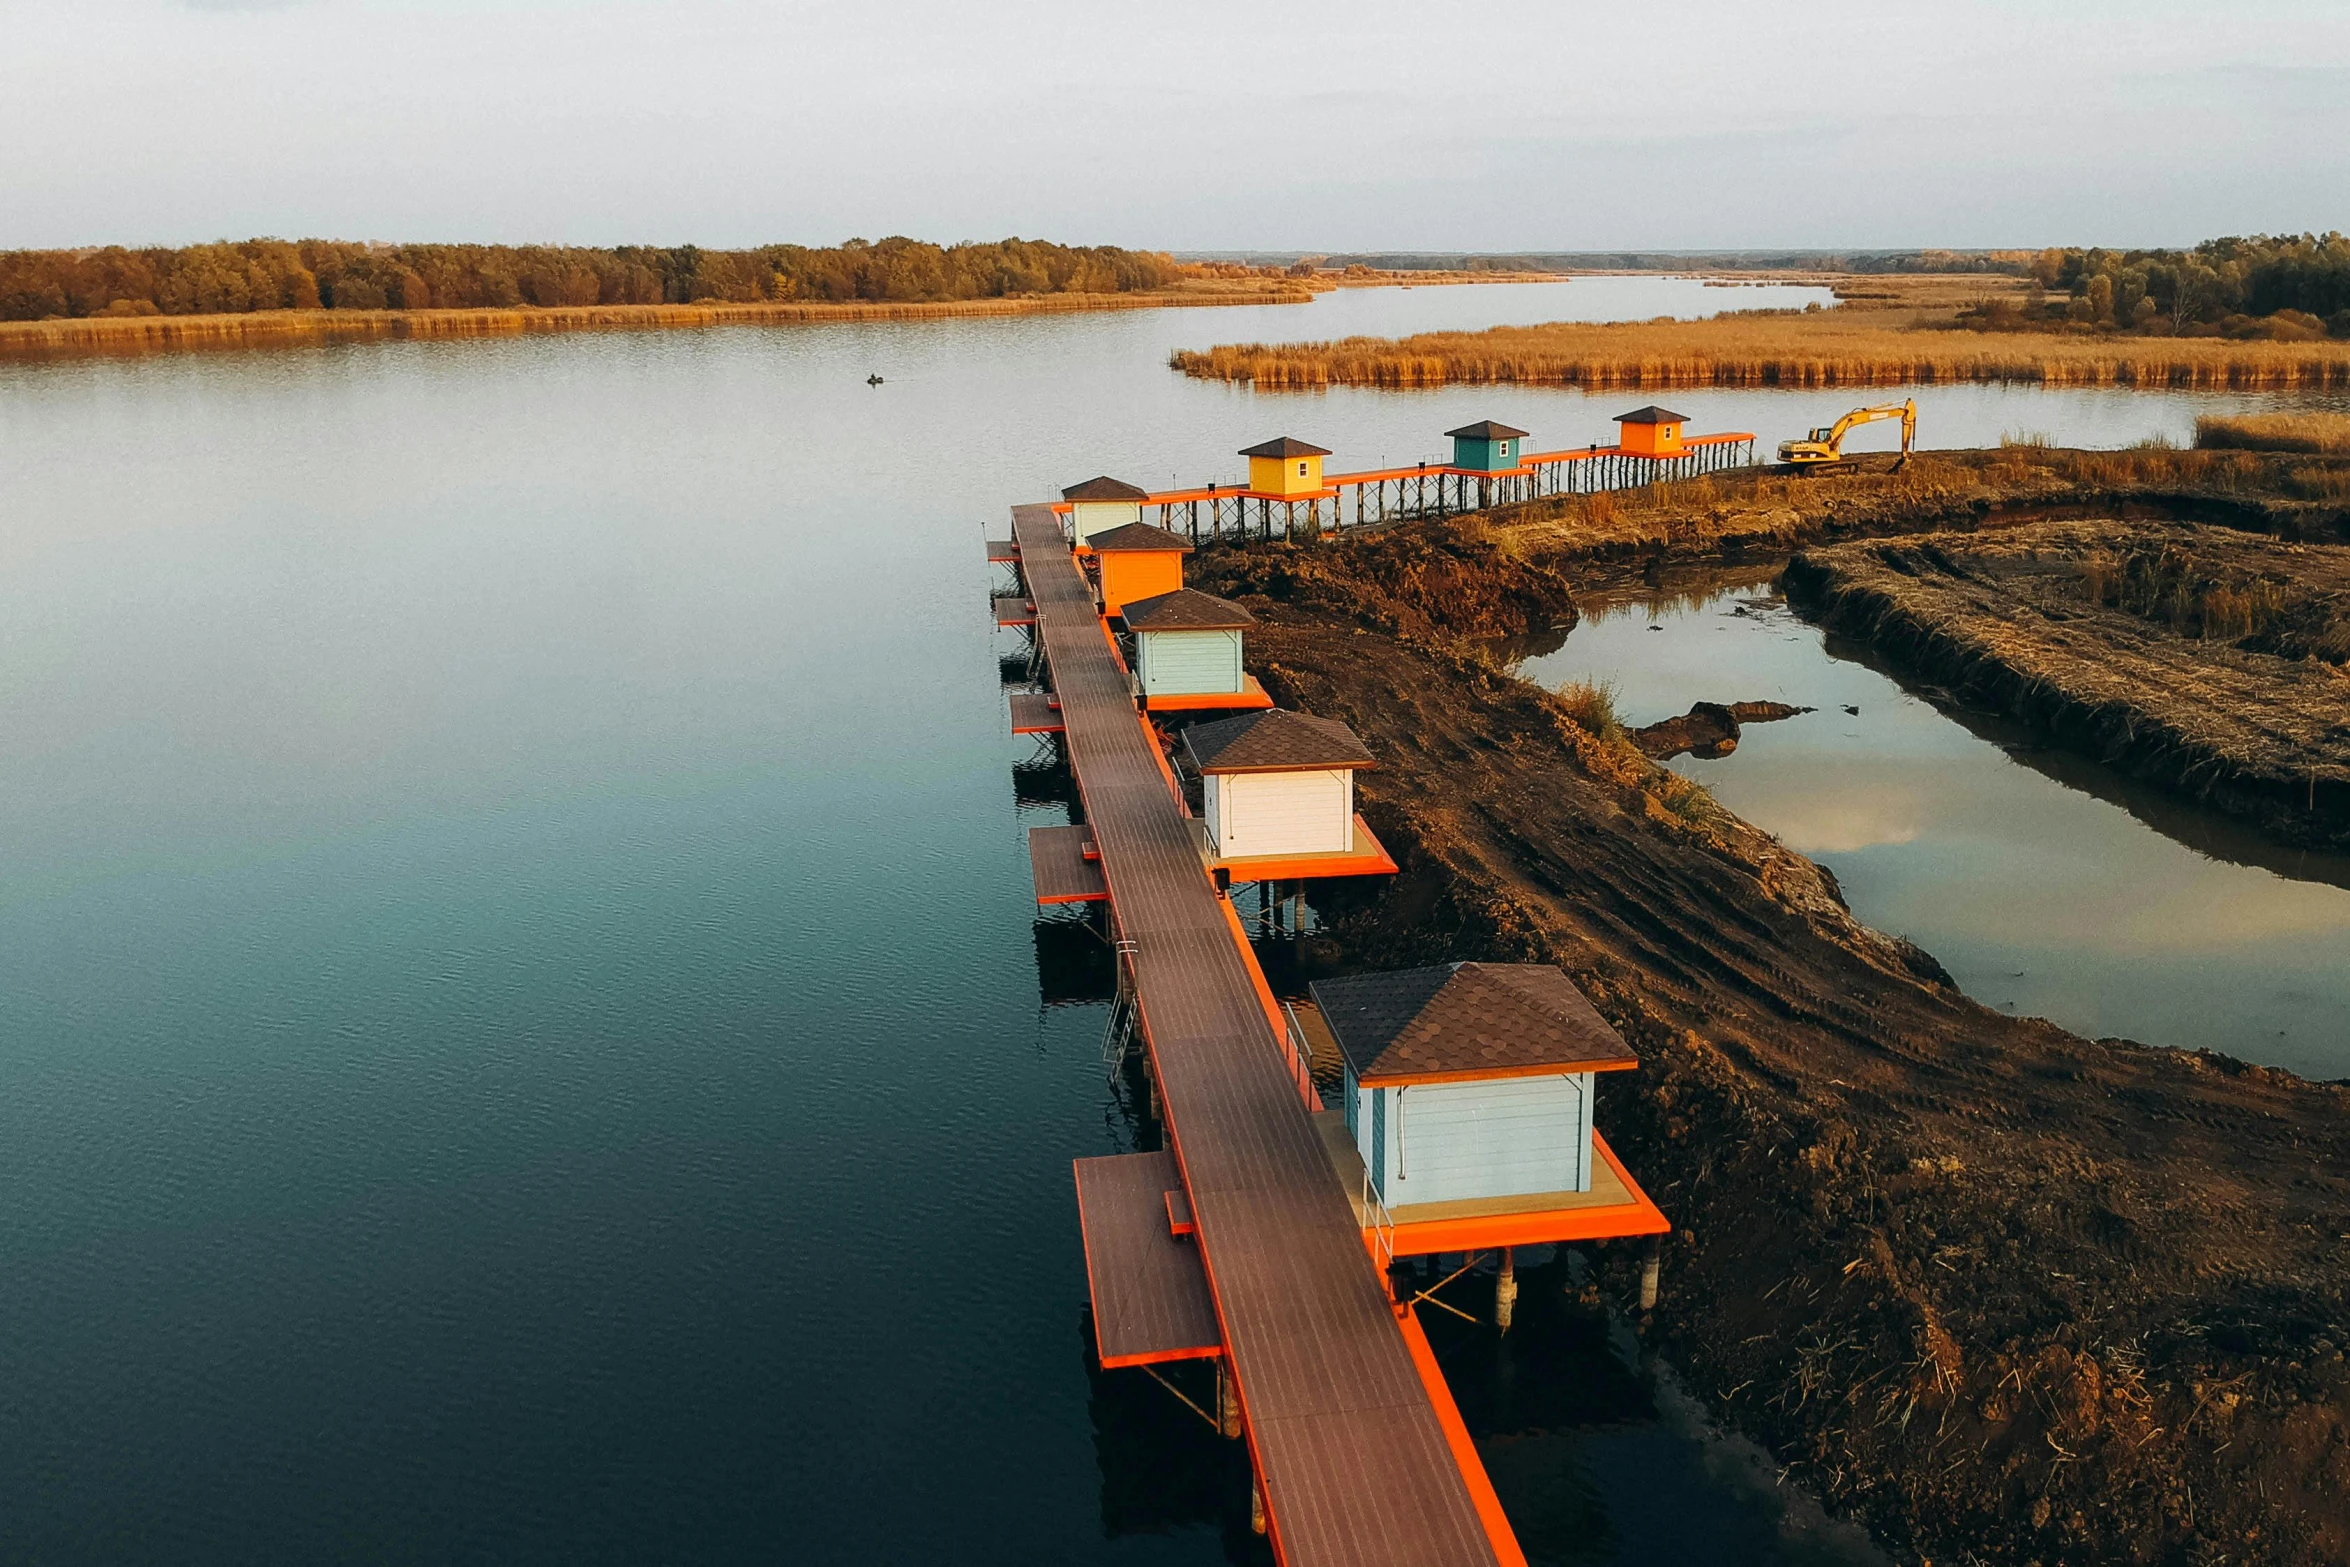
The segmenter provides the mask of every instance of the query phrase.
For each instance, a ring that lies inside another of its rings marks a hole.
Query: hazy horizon
[[[1853,16],[1702,0],[1671,10],[1573,12],[1507,1],[1443,15],[1385,0],[1267,10],[1224,1],[1140,16],[1037,3],[979,12],[922,0],[895,7],[648,0],[0,0],[1,248],[181,243],[255,236],[566,243],[827,244],[899,233],[941,242],[1022,236],[1184,251],[1544,251],[2177,245],[2220,234],[2339,228],[2350,149],[2350,9],[2302,1],[2242,7],[2221,21],[2185,0],[2079,4],[2053,16],[2012,0],[1886,5]]]

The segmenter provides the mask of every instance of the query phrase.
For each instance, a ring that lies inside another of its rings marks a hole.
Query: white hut
[[[1202,813],[1212,852],[1218,860],[1259,859],[1269,856],[1344,856],[1356,848],[1353,773],[1375,764],[1364,745],[1345,724],[1277,708],[1192,726],[1184,733],[1190,764],[1202,780]]]
[[[1122,526],[1141,523],[1143,505],[1148,499],[1148,492],[1133,485],[1105,476],[1098,476],[1062,491],[1063,500],[1069,503],[1072,541],[1079,546],[1086,545],[1093,534]]]
[[[1375,1191],[1389,1208],[1593,1190],[1592,1092],[1595,1073],[1637,1066],[1629,1047],[1556,966],[1467,962],[1317,982],[1310,989],[1343,1058],[1345,1124]]]

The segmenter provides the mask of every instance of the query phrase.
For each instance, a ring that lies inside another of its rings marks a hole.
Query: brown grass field
[[[2306,413],[2198,417],[2195,444],[2200,448],[2256,450],[2318,454],[2350,454],[2350,414]]]
[[[850,321],[879,321],[1199,306],[1307,303],[1314,293],[1297,279],[1188,279],[1166,290],[1113,293],[1068,293],[937,302],[825,302],[664,305],[608,305],[544,308],[420,310],[275,310],[233,314],[109,317],[0,323],[0,358],[42,358],[206,348],[238,348],[395,339],[455,339],[594,329],[648,329]]]
[[[1959,309],[2023,291],[2018,280],[1967,274],[1958,278],[1826,278],[1847,303],[1830,311],[1740,313],[1696,321],[1547,325],[1284,345],[1227,345],[1173,355],[1173,367],[1195,377],[1248,383],[1260,390],[1310,389],[1334,385],[1411,388],[1454,384],[1528,384],[1627,389],[1717,386],[1814,388],[1976,382],[2160,389],[2293,390],[2350,387],[2350,341],[2283,342],[2125,335],[2077,330],[1973,330],[1956,324]]]

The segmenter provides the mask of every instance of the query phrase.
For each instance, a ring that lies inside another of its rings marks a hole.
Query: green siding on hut
[[[1454,467],[1484,472],[1504,472],[1516,468],[1522,459],[1523,438],[1504,438],[1454,437]]]
[[[1137,672],[1147,695],[1233,694],[1243,690],[1242,634],[1232,630],[1142,632],[1137,635]]]

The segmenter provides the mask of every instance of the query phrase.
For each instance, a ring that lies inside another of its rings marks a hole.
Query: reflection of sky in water
[[[2350,878],[2342,860],[2297,856],[2205,819],[2188,824],[2207,854],[2149,827],[2132,809],[2164,821],[2165,802],[2109,779],[2082,780],[2132,808],[2070,788],[1942,714],[1867,665],[1839,656],[1763,586],[1677,601],[1594,603],[1560,650],[1528,661],[1524,672],[1549,686],[1587,678],[1613,684],[1624,721],[1640,726],[1685,711],[1693,700],[1776,700],[1819,709],[1780,723],[1749,725],[1732,756],[1671,764],[1708,785],[1725,806],[1834,869],[1859,917],[1925,945],[1973,996],[2004,1010],[2046,1016],[2078,1032],[2216,1049],[2330,1078],[2350,1072]]]

